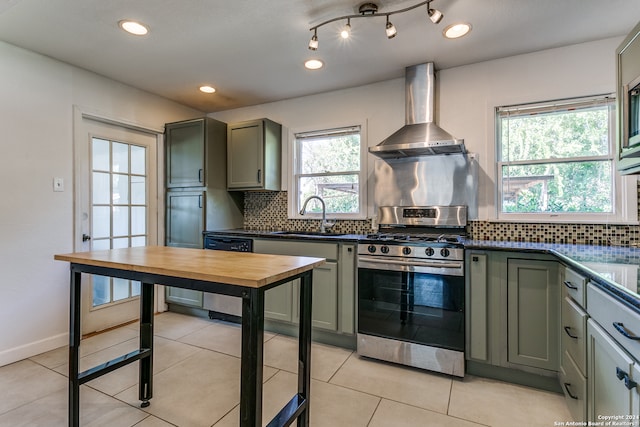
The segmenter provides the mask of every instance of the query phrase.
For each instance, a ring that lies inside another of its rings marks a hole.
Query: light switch
[[[53,180],[53,191],[56,192],[63,192],[64,190],[64,179],[60,177],[55,177]]]

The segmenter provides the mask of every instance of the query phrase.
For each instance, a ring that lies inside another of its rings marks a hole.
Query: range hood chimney
[[[407,67],[405,71],[405,101],[406,125],[374,147],[369,148],[370,153],[384,159],[446,154],[466,153],[463,139],[457,139],[436,125],[433,120],[434,114],[434,63],[427,63]]]

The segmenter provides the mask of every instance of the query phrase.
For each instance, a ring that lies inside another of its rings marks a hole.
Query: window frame
[[[638,216],[637,193],[637,179],[621,176],[617,171],[615,141],[616,132],[615,117],[615,95],[597,95],[586,97],[580,97],[549,101],[496,107],[494,112],[495,122],[495,205],[495,219],[500,222],[565,223],[637,223]],[[502,172],[503,166],[580,162],[595,161],[609,161],[612,177],[612,213],[538,212],[519,213],[515,212],[503,212],[503,177]],[[502,120],[508,117],[510,112],[525,112],[529,114],[539,112],[565,111],[577,108],[585,108],[599,105],[608,105],[608,123],[609,147],[608,154],[599,156],[585,156],[514,161],[502,159]]]
[[[299,172],[301,168],[299,152],[298,135],[325,135],[337,134],[348,129],[359,128],[360,138],[360,169],[357,173],[358,177],[358,195],[359,211],[352,213],[327,213],[327,220],[359,220],[366,219],[367,211],[367,152],[366,121],[352,121],[348,124],[321,126],[315,126],[311,129],[301,129],[291,130],[289,134],[289,149],[290,169],[288,175],[289,179],[288,192],[288,219],[322,219],[322,214],[308,211],[305,215],[300,215],[299,208],[303,201],[298,198],[300,176],[327,176],[352,175],[357,171],[305,174]]]

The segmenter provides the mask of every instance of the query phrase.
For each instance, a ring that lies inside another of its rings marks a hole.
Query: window
[[[299,212],[305,200],[312,195],[320,196],[325,202],[327,214],[331,214],[333,218],[363,218],[365,209],[363,184],[363,151],[360,125],[348,127],[295,134],[292,190],[289,198],[290,216],[299,218]],[[306,218],[319,215],[323,210],[319,202],[310,202],[307,208]]]
[[[528,219],[569,221],[628,220],[622,197],[623,183],[615,171],[613,142],[614,138],[614,98],[598,97],[497,108],[497,129],[498,151],[497,159],[498,218],[520,220]]]

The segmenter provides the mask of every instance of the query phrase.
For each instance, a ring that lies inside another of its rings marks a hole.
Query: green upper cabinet
[[[555,371],[559,369],[559,336],[560,296],[558,263],[554,261],[514,259],[508,259],[508,362]]]
[[[227,189],[232,190],[268,190],[279,191],[281,187],[281,125],[267,119],[260,119],[228,125],[227,134]]]
[[[638,23],[616,50],[616,65],[617,87],[616,101],[617,129],[616,133],[618,156],[617,169],[622,174],[640,174],[640,43],[640,23]]]
[[[205,119],[197,119],[183,122],[166,124],[166,182],[167,188],[186,187],[197,187],[204,186],[205,178]]]

